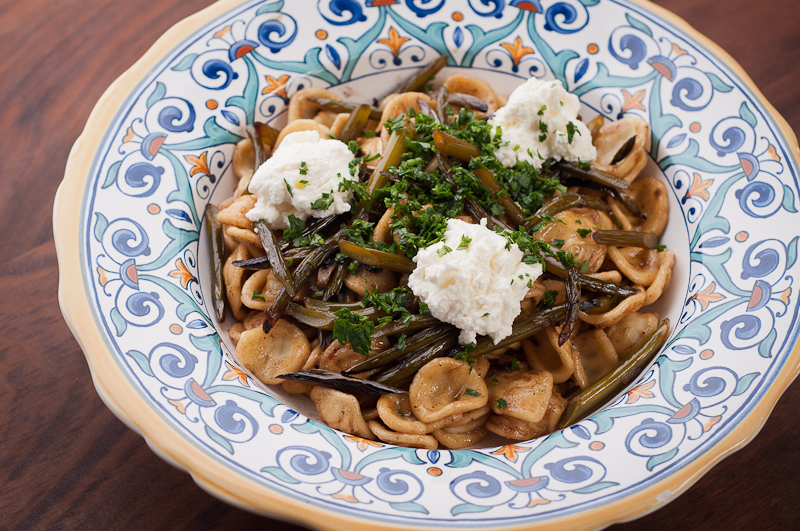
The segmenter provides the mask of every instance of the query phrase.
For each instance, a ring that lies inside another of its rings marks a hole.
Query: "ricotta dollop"
[[[596,150],[592,143],[591,134],[585,124],[578,120],[577,116],[580,110],[580,102],[577,96],[566,91],[560,81],[542,80],[531,78],[512,92],[505,106],[497,110],[489,122],[493,126],[502,128],[502,140],[508,143],[495,151],[497,157],[504,166],[511,167],[519,161],[527,161],[537,168],[541,168],[543,162],[549,158],[574,162],[590,162],[596,158]]]
[[[289,229],[288,215],[293,215],[303,220],[313,217],[319,218],[349,212],[352,191],[339,191],[339,184],[350,177],[349,163],[354,159],[354,155],[342,141],[331,139],[322,139],[317,131],[298,131],[287,135],[272,156],[257,169],[250,182],[248,189],[257,199],[255,206],[245,215],[252,221],[265,220],[271,229]],[[326,198],[330,203],[324,210],[312,209],[312,203]]]
[[[495,343],[510,335],[514,319],[520,314],[520,303],[529,289],[529,284],[542,274],[541,264],[530,265],[522,262],[523,254],[516,244],[510,244],[507,239],[485,227],[487,219],[482,219],[479,224],[470,224],[457,219],[449,219],[443,240],[419,251],[414,258],[416,267],[409,277],[408,284],[414,294],[427,304],[433,316],[440,320],[454,325],[460,329],[459,341],[462,345],[474,342],[478,334],[490,336]]]

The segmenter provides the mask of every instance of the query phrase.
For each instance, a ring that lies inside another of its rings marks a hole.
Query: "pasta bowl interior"
[[[652,511],[685,489],[720,458],[755,436],[778,397],[799,372],[797,299],[791,285],[797,266],[797,143],[794,135],[731,58],[674,16],[650,4],[572,0],[553,2],[424,2],[404,1],[237,2],[223,0],[174,27],[102,97],[74,149],[55,204],[54,223],[61,275],[59,298],[66,319],[85,351],[100,397],[165,459],[190,472],[201,486],[227,501],[252,510],[322,528],[471,527],[481,528],[600,527]],[[372,103],[443,53],[449,59],[433,84],[461,72],[485,81],[503,98],[529,77],[558,81],[580,98],[583,121],[603,116],[606,124],[639,117],[649,128],[646,166],[641,174],[656,177],[666,189],[671,217],[661,241],[676,258],[669,287],[652,307],[673,326],[658,358],[607,405],[583,421],[535,440],[510,442],[491,438],[464,450],[408,448],[337,431],[322,424],[309,400],[260,383],[242,367],[226,329],[214,316],[205,207],[225,200],[234,191],[235,146],[256,121],[283,128],[290,97],[308,87],[326,88],[344,100]]]

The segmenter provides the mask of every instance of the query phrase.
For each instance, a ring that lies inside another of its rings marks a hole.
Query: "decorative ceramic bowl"
[[[778,397],[798,373],[798,298],[791,283],[798,274],[798,162],[795,136],[732,59],[673,15],[643,1],[591,0],[342,0],[245,2],[224,0],[175,26],[101,98],[73,151],[53,214],[61,275],[59,296],[64,315],[86,354],[100,397],[165,459],[190,472],[203,488],[232,504],[321,528],[375,529],[447,527],[509,529],[600,527],[652,511],[684,490],[718,460],[756,435]],[[253,381],[236,365],[225,329],[212,318],[208,299],[209,259],[203,220],[204,204],[227,197],[233,188],[231,154],[246,125],[261,120],[282,126],[288,98],[303,86],[329,87],[351,100],[371,101],[442,52],[451,56],[444,74],[467,70],[506,94],[529,76],[561,80],[583,103],[582,117],[636,115],[648,120],[652,131],[649,172],[663,178],[672,192],[671,217],[666,243],[679,257],[669,294],[658,310],[673,322],[672,336],[655,364],[630,388],[602,410],[570,428],[533,441],[462,451],[431,451],[394,447],[337,432],[311,419],[314,408]]]

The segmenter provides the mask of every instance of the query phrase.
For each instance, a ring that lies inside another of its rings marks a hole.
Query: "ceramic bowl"
[[[600,527],[654,510],[676,496],[725,455],[754,437],[779,396],[798,373],[798,298],[791,283],[798,274],[798,162],[795,136],[730,57],[674,16],[644,1],[550,0],[342,0],[245,2],[224,0],[178,24],[104,94],[75,145],[56,202],[54,221],[61,276],[59,296],[65,317],[86,354],[98,392],[115,414],[144,436],[158,454],[188,472],[209,492],[237,506],[324,529],[461,528],[514,529]],[[586,421],[537,440],[460,451],[404,449],[340,433],[313,420],[313,407],[255,383],[236,365],[225,329],[211,317],[204,206],[232,193],[232,148],[253,120],[282,125],[289,96],[304,86],[329,87],[352,100],[370,101],[442,53],[451,55],[445,74],[463,70],[486,79],[504,95],[530,76],[559,80],[582,99],[584,120],[601,114],[611,121],[631,114],[648,120],[653,134],[648,172],[661,177],[671,192],[671,220],[665,242],[679,257],[669,294],[658,309],[674,323],[670,339],[653,366],[631,387]]]

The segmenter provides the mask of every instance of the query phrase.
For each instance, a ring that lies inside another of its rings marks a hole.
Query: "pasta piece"
[[[320,88],[310,87],[299,90],[293,94],[289,102],[287,115],[288,121],[287,127],[293,123],[305,119],[312,119],[323,110],[315,103],[309,100],[308,97],[313,97],[329,99],[341,101],[339,96],[328,90]]]
[[[655,280],[658,273],[660,260],[657,252],[654,250],[636,247],[622,247],[608,246],[608,255],[611,261],[616,265],[620,272],[634,283],[645,287],[651,285]]]
[[[418,92],[410,92],[397,95],[386,101],[379,125],[381,130],[380,137],[383,145],[387,145],[389,138],[389,134],[383,126],[388,119],[393,119],[412,108],[415,112],[419,112],[420,108],[419,104],[416,100],[421,99],[427,102],[431,107],[436,108],[436,102],[426,94]]]
[[[556,240],[564,240],[564,244],[559,247],[564,251],[571,253],[576,260],[582,264],[586,262],[586,268],[582,270],[588,273],[593,273],[599,270],[605,259],[607,246],[596,243],[589,233],[583,236],[576,231],[581,230],[591,230],[595,227],[605,230],[613,228],[613,223],[606,214],[597,210],[586,208],[579,208],[562,211],[553,216],[561,222],[551,222],[533,236],[538,239],[551,243]]]
[[[647,146],[650,142],[649,126],[643,119],[631,116],[603,125],[599,130],[593,140],[593,144],[597,149],[597,157],[593,164],[596,168],[615,174],[631,183],[648,162]],[[626,156],[616,163],[612,164],[613,159],[621,148],[634,136],[636,137],[634,144]]]
[[[374,291],[377,289],[381,293],[390,291],[397,286],[397,275],[393,272],[386,269],[371,270],[366,267],[361,267],[356,274],[349,273],[345,278],[344,283],[347,287],[355,292],[359,297],[363,297],[367,291]]]
[[[415,417],[425,422],[433,422],[457,413],[464,413],[484,406],[488,400],[488,391],[482,377],[475,371],[471,370],[468,362],[447,358],[436,358],[425,365],[417,372],[409,388],[410,401]]]
[[[285,137],[292,132],[303,131],[317,131],[320,135],[321,138],[327,138],[327,136],[330,132],[330,129],[316,121],[312,119],[300,119],[290,123],[282,129],[276,140],[274,148],[276,150]]]
[[[580,353],[580,363],[587,378],[590,383],[594,383],[616,366],[619,361],[618,356],[613,344],[608,338],[602,329],[594,329],[577,334],[572,339],[572,348]]]
[[[330,427],[349,434],[371,440],[376,438],[363,417],[358,400],[352,395],[332,389],[320,386],[316,386],[309,394],[316,407],[322,421]]]
[[[234,344],[237,345],[240,338],[244,330],[243,324],[240,322],[236,322],[232,326],[228,328],[228,332],[229,336]]]
[[[586,323],[602,328],[607,327],[619,322],[625,317],[639,310],[643,305],[646,294],[644,290],[640,290],[639,292],[624,299],[614,308],[608,312],[597,314],[590,314],[581,311],[578,313],[579,319]]]
[[[487,422],[486,427],[489,431],[506,438],[514,440],[527,440],[551,433],[555,430],[558,423],[567,405],[568,401],[556,393],[553,393],[548,400],[547,411],[541,420],[536,422],[529,422],[516,418],[503,415],[493,415]]]
[[[225,283],[227,296],[232,312],[237,320],[243,320],[246,315],[246,309],[244,311],[241,296],[244,270],[233,265],[233,261],[244,260],[250,257],[244,244],[239,244],[234,251],[230,254],[223,267],[223,276]]]
[[[382,395],[379,399],[377,405],[377,412],[384,424],[389,428],[399,433],[423,435],[428,434],[435,430],[459,421],[462,419],[462,414],[456,414],[431,423],[425,423],[418,420],[413,414],[408,393],[398,393],[400,394]]]
[[[489,385],[489,403],[495,413],[509,416],[531,422],[540,421],[546,412],[549,398],[552,392],[553,380],[552,375],[547,372],[519,370],[508,372],[496,373],[495,378],[499,381],[494,385]]]
[[[376,420],[370,420],[367,425],[373,434],[380,440],[387,443],[405,447],[420,448],[430,450],[434,450],[438,448],[438,442],[433,436],[421,434],[398,433],[390,430]]]
[[[244,283],[241,290],[241,301],[246,307],[258,310],[266,310],[270,308],[274,300],[279,294],[283,286],[274,275],[271,269],[255,271]]]
[[[488,108],[485,114],[489,115],[493,113],[505,103],[504,99],[499,97],[492,88],[490,84],[481,79],[465,74],[456,73],[451,75],[446,78],[443,84],[449,92],[467,94],[482,100],[487,104]]]
[[[570,340],[559,347],[558,342],[559,329],[551,327],[546,330],[535,335],[523,341],[522,346],[529,364],[533,369],[550,373],[555,384],[567,381],[574,371],[574,361],[571,355],[571,345]]]
[[[240,242],[248,244],[257,247],[262,247],[262,245],[259,237],[252,229],[246,229],[231,225],[228,225],[226,231],[229,236]]]
[[[284,381],[277,376],[299,371],[304,365],[310,354],[310,346],[308,340],[299,328],[284,319],[279,319],[267,335],[260,327],[245,331],[241,335],[236,350],[236,358],[264,384],[277,384]]]
[[[233,226],[250,230],[254,230],[254,223],[248,219],[245,214],[254,207],[256,200],[255,196],[250,195],[246,195],[237,199],[228,207],[219,211],[217,215],[217,220],[220,224]]]
[[[439,443],[448,448],[453,449],[463,449],[474,445],[481,441],[489,432],[485,427],[481,426],[473,431],[461,433],[452,433],[445,428],[434,431],[432,434]]]
[[[605,330],[608,337],[620,358],[627,359],[633,350],[658,327],[659,321],[659,316],[655,313],[649,313],[637,312],[631,314]]]
[[[652,232],[660,236],[664,235],[669,216],[669,201],[666,186],[658,179],[648,176],[641,176],[633,181],[629,194],[642,211],[640,216],[632,216],[619,201],[609,197],[608,202],[612,209],[612,213],[620,223],[623,230],[635,230],[645,232]]]
[[[647,306],[655,302],[662,294],[667,285],[669,284],[676,259],[674,253],[668,249],[659,253],[660,265],[657,276],[651,285],[647,289],[643,306]]]

